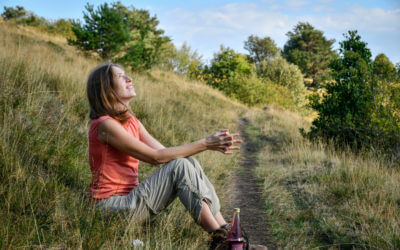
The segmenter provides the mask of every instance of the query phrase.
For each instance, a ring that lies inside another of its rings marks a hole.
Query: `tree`
[[[215,54],[211,62],[211,67],[205,67],[205,74],[209,75],[208,79],[208,83],[212,86],[218,89],[223,90],[230,92],[231,91],[230,81],[234,78],[240,75],[251,75],[252,69],[249,63],[246,59],[244,55],[237,53],[232,49],[221,46],[219,52]]]
[[[313,121],[310,132],[304,135],[311,139],[322,138],[327,140],[332,139],[340,145],[351,145],[354,149],[367,148],[377,148],[387,152],[400,145],[400,131],[399,120],[391,106],[386,104],[384,100],[386,94],[380,91],[382,90],[373,77],[373,69],[371,65],[371,52],[367,47],[367,43],[363,42],[356,31],[350,31],[344,35],[346,39],[340,43],[340,57],[333,61],[330,65],[333,72],[334,81],[330,82],[325,85],[326,91],[322,99],[317,95],[313,95],[310,99],[310,106],[318,112],[318,118]]]
[[[269,37],[259,38],[261,37],[250,35],[245,43],[244,47],[248,52],[249,50],[249,57],[251,62],[256,62],[254,63],[258,64],[263,61],[270,59],[278,55],[279,55],[279,50],[277,47],[275,42]]]
[[[10,20],[14,19],[17,20],[22,18],[26,18],[28,16],[28,12],[26,11],[24,7],[20,6],[16,6],[15,8],[11,7],[8,7],[4,6],[4,11],[1,16],[5,19],[3,20]]]
[[[395,67],[385,54],[381,53],[376,56],[373,62],[373,73],[375,77],[376,77],[381,81],[393,82],[396,78],[396,69]]]
[[[81,24],[78,20],[73,23],[73,31],[76,37],[75,41],[70,38],[69,42],[86,51],[98,52],[103,59],[111,59],[129,66],[134,70],[146,70],[157,64],[165,63],[167,60],[165,54],[172,54],[172,48],[169,37],[163,35],[164,31],[157,28],[159,22],[155,16],[152,17],[147,10],[139,10],[132,7],[125,7],[121,2],[111,3],[110,6],[106,3],[94,10],[92,5],[87,4],[84,14],[85,23]]]
[[[17,24],[23,24],[33,26],[45,25],[49,22],[44,18],[43,17],[39,17],[33,13],[24,9],[24,7],[20,6],[16,6],[15,8],[11,7],[4,7],[4,11],[1,16],[7,21],[11,20],[15,20]]]
[[[155,65],[159,64],[163,61],[167,61],[166,57],[172,56],[172,46],[170,46],[170,38],[164,35],[164,30],[157,28],[159,22],[155,16],[152,17],[147,10],[139,10],[132,7],[128,8],[124,6],[119,2],[113,4],[114,8],[117,8],[129,25],[130,35],[131,33],[131,39],[126,47],[126,53],[118,60],[121,62],[129,65],[133,70],[146,70]]]
[[[334,39],[328,40],[324,37],[323,32],[315,29],[311,24],[300,22],[294,27],[293,31],[286,33],[289,39],[284,46],[282,53],[283,57],[290,62],[295,64],[299,67],[301,71],[306,77],[314,79],[314,81],[321,81],[329,75],[329,63],[336,57],[336,53],[332,50],[332,46],[335,41]]]
[[[150,13],[146,10],[135,9],[134,7],[127,8],[117,1],[114,5],[122,14],[129,24],[129,28],[131,33],[131,40],[126,47],[126,54],[120,58],[120,61],[129,65],[135,70],[146,70],[157,64],[159,64],[165,56],[165,54],[172,54],[172,46],[169,46],[170,38],[166,36],[163,36],[164,32],[163,30],[157,28],[159,22],[155,16],[150,16]]]
[[[202,60],[202,56],[198,54],[199,53],[195,50],[193,51],[189,45],[185,42],[184,42],[181,47],[180,49],[175,49],[174,54],[175,55],[171,58],[171,62],[173,66],[174,71],[179,73],[180,74],[185,74],[189,75],[190,78],[192,74],[196,75],[198,74],[197,70],[199,70],[202,66],[203,65]]]
[[[258,79],[253,70],[245,55],[237,53],[232,49],[221,46],[219,52],[215,53],[210,66],[205,66],[202,75],[203,79],[210,85],[220,90],[229,96],[248,104],[253,105],[265,101],[265,91],[266,89],[262,82]]]
[[[396,63],[395,67],[396,71],[396,79],[399,83],[400,81],[400,62]]]
[[[73,31],[77,39],[69,39],[68,42],[73,45],[77,46],[83,50],[88,51],[96,52],[104,59],[109,59],[118,53],[121,49],[130,39],[129,25],[115,6],[110,6],[106,3],[101,5],[95,11],[93,5],[87,4],[85,8],[87,12],[83,12],[85,23],[83,24],[79,21],[73,21],[72,31]]]

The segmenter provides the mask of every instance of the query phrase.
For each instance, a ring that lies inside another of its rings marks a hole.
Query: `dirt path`
[[[268,219],[265,213],[264,205],[265,203],[261,197],[261,192],[258,183],[253,175],[254,169],[257,165],[257,148],[251,145],[251,143],[244,129],[249,123],[243,118],[238,121],[239,130],[243,141],[241,148],[241,157],[239,171],[230,177],[229,191],[230,195],[228,197],[229,204],[227,204],[226,214],[225,217],[231,219],[233,208],[238,207],[240,208],[241,223],[249,238],[250,243],[255,244],[261,244],[266,246],[270,249],[275,249],[276,248],[270,239]]]

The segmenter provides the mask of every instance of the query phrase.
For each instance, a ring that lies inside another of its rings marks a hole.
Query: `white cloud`
[[[312,23],[316,24],[323,29],[345,30],[354,29],[361,29],[368,30],[368,32],[400,32],[400,9],[394,10],[387,10],[375,8],[373,9],[369,9],[362,7],[354,7],[339,15],[336,13],[329,13],[323,16],[311,15],[303,16],[303,18],[307,18]]]
[[[370,33],[388,34],[386,39],[391,39],[395,36],[399,37],[400,27],[400,9],[389,10],[378,8],[369,8],[361,6],[348,4],[337,4],[329,0],[319,0],[311,4],[308,0],[295,1],[291,0],[282,2],[274,0],[265,0],[256,2],[238,3],[233,3],[201,10],[176,9],[160,16],[162,27],[179,44],[186,40],[193,48],[198,48],[200,53],[204,53],[206,57],[211,57],[211,51],[217,51],[220,44],[230,46],[237,50],[243,51],[243,42],[249,35],[254,34],[260,36],[269,36],[277,42],[278,46],[282,47],[287,39],[285,34],[292,29],[300,20],[309,22],[318,29],[323,30],[328,39],[342,40],[342,34],[351,29],[356,29]],[[382,38],[381,43],[385,42]]]

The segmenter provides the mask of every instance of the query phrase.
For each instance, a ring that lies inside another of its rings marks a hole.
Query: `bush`
[[[214,57],[211,62],[211,66],[207,67],[207,65],[202,72],[204,80],[210,85],[230,95],[235,92],[238,84],[238,79],[243,79],[243,77],[251,75],[252,69],[249,63],[244,55],[237,53],[232,49],[221,46],[220,51],[214,55]]]
[[[31,12],[26,10],[21,6],[16,6],[15,8],[11,7],[4,7],[4,11],[1,16],[7,21],[14,21],[18,24],[20,24],[38,27],[42,31],[54,34],[60,34],[70,38],[74,36],[72,29],[72,21],[64,19],[59,19],[55,21],[50,21],[38,16]]]
[[[238,75],[230,77],[228,80],[230,84],[230,87],[226,93],[230,96],[238,100],[251,106],[255,105],[260,104],[266,103],[267,99],[267,94],[268,90],[266,85],[254,74],[248,76]]]
[[[296,65],[289,63],[282,57],[279,56],[272,59],[261,62],[257,68],[257,74],[262,78],[269,80],[285,87],[289,90],[291,97],[297,105],[302,106],[305,104],[306,86],[305,88],[304,83],[303,76],[299,69]]]
[[[220,90],[229,96],[242,102],[249,105],[255,105],[265,103],[267,99],[267,86],[257,76],[254,72],[253,68],[247,60],[245,55],[240,54],[231,49],[221,46],[220,52],[215,54],[210,67],[205,66],[200,77],[208,84]]]

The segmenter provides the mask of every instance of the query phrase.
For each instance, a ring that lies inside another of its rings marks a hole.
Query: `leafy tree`
[[[245,103],[252,105],[265,101],[265,87],[260,79],[258,79],[253,70],[245,55],[237,53],[232,49],[221,46],[219,52],[215,53],[210,66],[205,66],[202,75],[203,79],[210,85],[224,92],[229,96],[237,99]]]
[[[174,71],[178,72],[180,74],[187,74],[190,78],[192,75],[196,75],[200,72],[198,72],[202,67],[203,63],[202,62],[202,56],[198,54],[199,53],[195,50],[193,51],[189,45],[185,42],[184,42],[181,47],[180,49],[175,49],[174,54],[175,55],[171,58],[171,62],[173,66]]]
[[[64,19],[59,19],[55,21],[50,21],[38,16],[31,12],[26,10],[21,6],[16,6],[15,8],[11,7],[4,7],[4,12],[1,16],[7,21],[14,20],[16,23],[21,24],[38,27],[41,30],[46,32],[53,33],[61,34],[67,37],[73,37],[72,26],[72,21]]]
[[[318,118],[313,121],[311,129],[309,133],[302,133],[310,138],[317,138],[332,139],[340,145],[352,145],[355,149],[376,147],[387,152],[400,145],[400,124],[391,105],[387,105],[383,99],[385,95],[373,77],[373,68],[371,64],[371,52],[367,47],[367,43],[363,42],[356,31],[349,31],[345,36],[346,40],[340,42],[340,57],[333,61],[330,65],[333,71],[334,81],[327,83],[325,87],[326,93],[322,99],[317,95],[313,95],[310,99],[310,106],[318,112]]]
[[[16,6],[15,8],[11,7],[4,7],[4,12],[1,14],[5,21],[14,20],[19,24],[23,24],[33,26],[46,25],[48,22],[45,18],[36,16],[35,14],[31,12],[24,9],[24,7],[20,6]]]
[[[23,18],[25,18],[28,16],[28,12],[26,11],[24,7],[20,6],[16,6],[15,8],[11,7],[8,7],[4,6],[4,11],[1,16],[5,19],[3,20],[10,20],[15,19],[15,20]]]
[[[381,53],[376,56],[373,62],[373,73],[375,77],[382,81],[386,81],[390,82],[395,81],[396,77],[396,69],[395,67],[385,54]]]
[[[303,76],[301,72],[297,66],[293,64],[287,62],[283,57],[278,56],[272,59],[268,60],[263,60],[257,68],[257,75],[263,79],[267,79],[273,82],[283,86],[287,88],[291,94],[291,97],[297,105],[302,106],[305,102],[306,89],[303,82]]]
[[[211,62],[211,67],[205,67],[204,73],[209,75],[208,80],[208,84],[218,89],[226,91],[231,92],[230,80],[235,77],[241,75],[251,75],[252,69],[249,63],[246,59],[244,55],[237,53],[232,49],[221,46],[219,52],[215,54]]]
[[[249,57],[251,62],[255,62],[257,64],[261,63],[262,61],[270,59],[278,55],[280,51],[279,50],[274,41],[269,37],[259,38],[261,37],[250,35],[252,36],[249,36],[247,41],[245,41],[245,45],[244,47],[248,52],[249,50]]]
[[[109,59],[121,50],[121,49],[130,39],[129,27],[127,22],[118,10],[118,9],[105,3],[106,4],[100,5],[95,11],[93,5],[87,4],[85,8],[87,12],[83,12],[85,23],[83,24],[79,21],[73,21],[73,25],[72,30],[76,36],[75,40],[70,39],[68,40],[70,44],[75,45],[86,51],[98,52],[103,59]]]
[[[290,62],[295,64],[299,67],[301,71],[306,77],[314,79],[314,81],[320,81],[329,75],[329,63],[336,57],[336,53],[332,50],[332,46],[335,41],[334,39],[328,40],[324,36],[322,31],[316,30],[311,24],[300,22],[294,27],[294,29],[286,34],[289,39],[284,46],[282,53],[283,57]]]
[[[164,35],[164,30],[157,28],[159,22],[155,16],[152,17],[147,10],[139,10],[132,7],[128,8],[118,2],[113,4],[113,5],[122,15],[129,25],[130,34],[131,38],[125,49],[126,53],[119,60],[120,62],[125,63],[132,67],[135,70],[147,70],[153,66],[167,61],[166,57],[171,57],[173,53],[173,48],[170,43],[170,38]]]
[[[165,63],[167,60],[165,55],[172,54],[172,48],[169,37],[163,36],[164,31],[157,28],[159,22],[155,16],[152,17],[147,10],[139,10],[132,7],[125,7],[121,2],[111,3],[110,7],[106,2],[95,10],[89,3],[86,7],[87,12],[84,12],[84,17],[85,23],[81,24],[78,20],[73,22],[73,31],[76,37],[75,41],[71,39],[68,41],[86,51],[98,52],[101,57],[105,59],[112,59],[129,66],[135,70],[146,70],[157,64]]]
[[[396,63],[395,67],[396,71],[396,79],[399,83],[400,81],[400,62]]]

